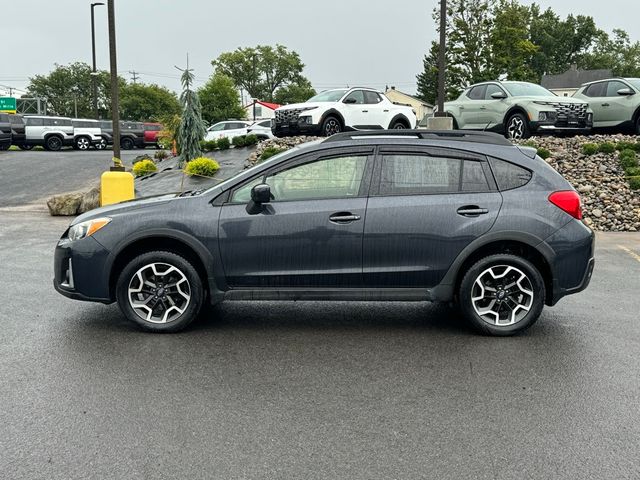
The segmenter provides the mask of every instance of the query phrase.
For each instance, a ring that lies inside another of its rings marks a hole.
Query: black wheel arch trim
[[[205,271],[209,295],[212,303],[217,303],[222,300],[226,286],[226,282],[220,256],[217,248],[213,253],[196,238],[184,232],[171,229],[158,228],[143,231],[130,235],[123,241],[117,244],[107,258],[104,268],[109,281],[110,297],[114,297],[115,293],[112,289],[113,271],[114,266],[120,255],[130,246],[142,240],[159,239],[167,239],[179,242],[194,252],[201,263]]]
[[[331,116],[335,116],[340,122],[344,130],[344,128],[346,128],[344,117],[342,115],[338,110],[332,108],[324,113],[320,120],[319,124],[321,127],[324,123],[327,117]]]
[[[525,120],[529,125],[530,120],[527,112],[525,108],[519,105],[514,105],[504,115],[502,123],[504,131],[503,133],[506,133],[507,124],[509,119],[516,113],[519,113],[525,116]]]
[[[458,255],[441,281],[440,284],[430,290],[429,300],[436,301],[451,301],[454,297],[457,284],[464,272],[460,269],[469,258],[482,248],[490,244],[509,241],[522,243],[535,250],[540,253],[550,267],[552,266],[556,255],[550,247],[540,238],[536,236],[525,232],[513,231],[499,231],[501,232],[488,233],[465,247]]]

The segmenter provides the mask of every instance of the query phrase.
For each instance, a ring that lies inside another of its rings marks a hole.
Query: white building
[[[246,114],[246,118],[249,120],[265,120],[270,119],[275,117],[275,110],[281,106],[278,104],[259,101],[254,101],[244,107]]]

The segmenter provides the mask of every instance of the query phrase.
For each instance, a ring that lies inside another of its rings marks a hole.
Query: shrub
[[[157,171],[157,167],[154,162],[150,159],[146,159],[135,163],[133,166],[133,174],[137,177],[143,176]]]
[[[599,145],[598,150],[601,153],[607,154],[611,154],[615,152],[616,150],[616,145],[610,142],[604,142]]]
[[[237,136],[233,138],[232,142],[233,146],[238,148],[247,146],[246,145],[246,136],[244,135],[240,135],[242,136]]]
[[[201,144],[201,150],[205,152],[210,152],[215,150],[218,148],[218,144],[216,140],[202,140],[200,146]]]
[[[166,150],[159,150],[154,153],[154,158],[157,160],[161,161],[165,159],[169,156]]]
[[[640,178],[636,177],[632,178],[630,178],[629,181],[630,188],[633,190],[640,190]]]
[[[537,143],[531,140],[528,140],[521,143],[522,146],[527,147],[537,148]]]
[[[635,147],[636,143],[632,142],[624,141],[620,141],[616,143],[616,148],[618,151],[629,150],[635,150]]]
[[[261,162],[262,161],[266,160],[271,157],[280,153],[284,152],[286,149],[281,148],[273,146],[268,146],[270,147],[265,148],[260,157]]]
[[[538,148],[537,151],[537,155],[546,160],[547,159],[551,156],[551,151],[545,148]]]
[[[185,173],[189,175],[197,175],[207,177],[213,177],[214,175],[220,167],[217,161],[214,160],[207,157],[199,157],[188,162],[185,167]]]
[[[640,178],[640,167],[630,167],[625,169],[625,176],[628,177],[635,177]]]
[[[636,154],[633,150],[624,150],[620,152],[619,159],[621,166],[626,169],[636,167],[638,166],[638,160]]]
[[[245,142],[246,146],[249,146],[254,145],[258,143],[258,139],[256,135],[254,134],[250,134],[245,137]]]
[[[585,155],[589,156],[593,155],[599,151],[599,148],[597,144],[591,143],[585,143],[582,147],[582,151]]]
[[[230,140],[226,137],[223,137],[217,140],[217,148],[220,150],[225,150],[229,149],[231,144]]]

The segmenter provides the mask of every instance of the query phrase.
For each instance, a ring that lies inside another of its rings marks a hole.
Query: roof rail
[[[351,139],[397,138],[406,137],[429,140],[447,140],[509,146],[514,146],[511,142],[501,135],[489,132],[461,130],[425,130],[396,129],[392,130],[380,130],[362,131],[344,132],[333,135],[325,139],[322,143],[343,141]]]

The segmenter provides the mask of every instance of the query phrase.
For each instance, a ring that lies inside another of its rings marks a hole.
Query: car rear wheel
[[[322,132],[323,136],[329,137],[342,131],[342,126],[339,120],[336,117],[330,116],[324,120],[322,127]]]
[[[80,137],[76,139],[75,144],[76,149],[81,150],[87,150],[90,148],[91,144],[90,140],[86,137]]]
[[[106,140],[102,139],[102,140],[94,145],[97,150],[103,150],[107,148],[107,144]]]
[[[638,114],[638,116],[636,120],[635,131],[636,135],[640,135],[640,114]]]
[[[54,151],[58,151],[62,148],[63,144],[62,139],[55,135],[53,135],[48,137],[45,141],[45,147],[47,150]]]
[[[400,130],[409,128],[405,125],[405,123],[401,121],[395,121],[391,126],[390,128],[395,130],[396,129]]]
[[[19,145],[19,148],[22,150],[28,151],[33,149],[35,147],[32,145]]]
[[[524,115],[520,113],[516,113],[509,117],[506,123],[506,132],[505,136],[510,139],[514,140],[527,139],[530,135],[530,131],[529,127],[528,122]]]
[[[123,270],[119,276],[116,287],[116,294],[119,307],[125,316],[147,331],[156,332],[176,332],[186,327],[196,318],[202,306],[204,295],[202,280],[191,262],[173,252],[158,251],[143,254],[133,259]]]
[[[122,138],[121,141],[121,145],[122,149],[126,150],[130,150],[134,148],[134,144],[132,140],[129,138]]]
[[[527,329],[537,321],[544,305],[545,295],[544,281],[538,269],[526,259],[511,254],[498,254],[486,257],[474,264],[466,273],[461,283],[459,293],[459,305],[465,316],[475,328],[484,333],[499,336],[508,336]]]
[[[0,144],[0,151],[4,151],[9,150],[10,146],[11,148],[11,143],[7,143],[3,144]]]

